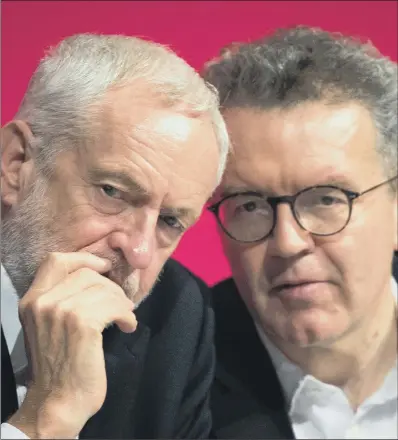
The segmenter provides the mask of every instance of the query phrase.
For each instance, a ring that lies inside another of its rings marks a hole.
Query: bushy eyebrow
[[[125,190],[139,198],[143,202],[148,202],[151,198],[151,194],[149,190],[136,181],[129,175],[125,172],[121,171],[112,171],[94,167],[89,170],[88,175],[91,182],[106,182],[120,184]],[[160,209],[161,215],[173,216],[187,219],[190,225],[195,223],[200,215],[193,209],[185,207],[171,207],[165,206]]]
[[[316,182],[316,186],[334,186],[345,189],[349,188],[351,189],[353,185],[353,183],[343,176],[339,175],[332,175],[324,177]]]
[[[338,174],[326,176],[320,179],[314,179],[313,183],[309,184],[298,189],[298,191],[315,186],[335,186],[344,189],[349,189],[354,190],[352,182],[343,176]],[[238,186],[230,185],[232,186],[227,186],[220,191],[218,195],[219,199],[226,197],[230,195],[238,194],[248,192],[258,193],[260,195],[267,196],[271,193],[266,188],[262,188],[253,186],[246,186],[242,185]]]
[[[185,219],[186,219],[189,226],[192,226],[199,219],[200,215],[200,213],[198,213],[194,210],[189,208],[181,207],[164,207],[160,209],[160,214],[166,216],[174,216],[178,218]]]
[[[245,187],[241,186],[237,187],[231,186],[230,187],[226,187],[219,193],[218,197],[221,198],[228,197],[226,196],[248,192],[258,193],[260,195],[265,195],[265,192],[257,188],[251,187]]]
[[[100,168],[91,168],[88,172],[89,179],[93,182],[102,182],[107,181],[111,182],[118,183],[125,189],[129,192],[135,194],[144,198],[150,198],[150,192],[144,187],[136,181],[129,175],[123,171],[113,171],[107,170]]]

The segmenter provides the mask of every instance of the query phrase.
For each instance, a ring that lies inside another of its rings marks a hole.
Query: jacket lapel
[[[107,394],[103,407],[86,423],[78,438],[129,438],[134,430],[134,407],[139,386],[151,329],[140,322],[135,332],[127,335],[114,326],[105,330],[103,336],[103,342],[107,379]]]
[[[217,374],[212,400],[215,424],[215,435],[220,438],[281,438],[295,438],[286,410],[286,404],[280,384],[271,360],[257,333],[252,319],[238,293],[233,280],[221,284],[223,292],[216,288],[213,295],[216,318],[216,344],[218,361]]]

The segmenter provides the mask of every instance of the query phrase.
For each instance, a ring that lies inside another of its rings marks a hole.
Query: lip
[[[324,281],[308,280],[304,281],[295,282],[289,283],[282,283],[275,287],[271,289],[271,295],[279,296],[281,297],[300,300],[312,300],[320,294],[320,290],[328,283]]]

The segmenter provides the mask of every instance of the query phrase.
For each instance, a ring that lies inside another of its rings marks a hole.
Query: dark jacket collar
[[[216,333],[215,337],[218,363],[215,382],[212,395],[212,405],[215,437],[223,438],[295,438],[287,414],[286,405],[281,386],[271,360],[258,335],[252,319],[238,293],[235,283],[230,278],[213,288],[213,297],[216,320]]]
[[[103,334],[103,342],[107,379],[107,393],[104,406],[86,423],[78,438],[124,438],[129,437],[134,430],[134,406],[139,388],[140,380],[151,330],[146,326],[140,323],[135,332],[131,334],[124,333],[114,326],[105,330]]]
[[[153,295],[149,297],[134,311],[139,325],[134,333],[122,333],[115,324],[103,331],[103,344],[107,378],[107,394],[103,407],[86,423],[78,438],[129,438],[135,430],[134,415],[134,405],[136,401],[148,346],[151,335],[157,331],[158,320],[157,315],[158,307],[154,307],[159,296],[155,291]]]
[[[115,325],[103,331],[103,342],[107,379],[107,394],[103,407],[86,424],[78,438],[131,438],[133,434],[139,430],[139,423],[135,419],[137,395],[142,392],[140,387],[148,349],[151,338],[159,332],[165,324],[174,306],[174,301],[169,298],[182,287],[178,283],[179,265],[170,259],[164,266],[162,278],[145,301],[134,311],[138,324],[136,331],[132,333],[123,333]]]

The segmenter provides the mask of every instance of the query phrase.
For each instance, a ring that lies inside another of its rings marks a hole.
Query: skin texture
[[[184,231],[196,222],[206,201],[217,184],[218,148],[211,121],[205,117],[195,118],[164,107],[159,99],[147,93],[138,96],[135,87],[112,90],[96,115],[89,142],[59,154],[50,181],[46,181],[38,172],[34,152],[29,141],[32,137],[29,127],[22,121],[14,121],[3,128],[4,142],[2,153],[2,204],[4,208],[2,260],[20,296],[20,318],[24,328],[32,378],[25,402],[10,422],[32,438],[74,438],[87,420],[101,408],[106,394],[106,380],[102,347],[102,330],[111,323],[115,323],[122,331],[131,332],[137,328],[133,310],[151,291],[167,259],[175,249]]]
[[[240,293],[254,319],[283,352],[306,371],[327,382],[344,387],[354,407],[379,384],[396,357],[396,329],[395,308],[391,290],[391,267],[393,251],[397,248],[397,200],[386,185],[355,200],[351,219],[346,228],[338,234],[326,237],[315,236],[299,227],[288,204],[279,205],[277,209],[278,220],[273,234],[261,243],[243,244],[232,240],[222,233],[223,245]],[[250,189],[269,196],[292,195],[304,188],[322,184],[333,184],[345,189],[361,192],[387,179],[375,149],[376,131],[368,111],[357,103],[335,105],[323,102],[301,104],[289,110],[227,109],[224,114],[231,137],[234,153],[231,157],[218,195]],[[305,287],[282,289],[281,285],[287,283],[296,284],[303,281],[311,281]],[[369,387],[362,385],[370,375]],[[380,356],[385,358],[380,372]]]

